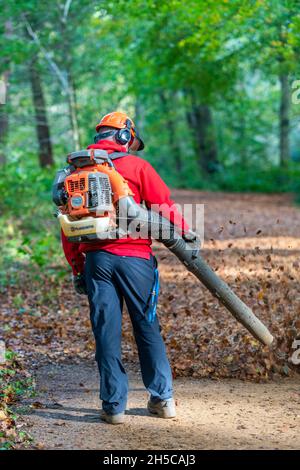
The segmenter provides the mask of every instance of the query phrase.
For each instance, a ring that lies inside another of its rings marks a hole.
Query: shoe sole
[[[156,410],[155,411],[149,408],[148,409],[149,413],[154,416],[165,419],[171,419],[176,417],[176,413],[172,415],[167,415],[162,412],[160,412]]]
[[[102,415],[100,417],[102,421],[103,421],[109,424],[114,425],[124,424],[125,420],[125,417],[119,418],[113,418],[112,416],[108,416]]]

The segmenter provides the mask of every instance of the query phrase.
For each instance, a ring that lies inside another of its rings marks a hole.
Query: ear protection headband
[[[117,132],[114,130],[110,131],[108,131],[101,133],[96,134],[94,137],[94,143],[96,144],[101,140],[103,140],[115,134]]]

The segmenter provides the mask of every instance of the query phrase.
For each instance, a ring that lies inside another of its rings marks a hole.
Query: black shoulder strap
[[[132,154],[124,152],[114,152],[110,154],[109,153],[109,157],[112,161],[113,160],[124,157]]]

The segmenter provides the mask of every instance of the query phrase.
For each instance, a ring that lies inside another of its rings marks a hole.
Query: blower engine
[[[126,181],[115,169],[111,159],[105,150],[91,149],[71,153],[67,158],[68,166],[57,172],[53,186],[53,201],[58,207],[57,216],[63,231],[69,241],[80,243],[90,243],[95,240],[112,239],[138,234],[143,237],[151,237],[163,243],[208,289],[233,315],[236,319],[246,327],[251,334],[263,344],[270,346],[274,338],[267,328],[254,314],[251,310],[207,264],[202,257],[196,244],[192,241],[187,241],[176,231],[176,227],[168,220],[160,215],[137,204],[133,198],[133,194]]]
[[[92,149],[71,153],[67,158],[69,166],[57,172],[53,187],[53,201],[59,207],[57,216],[63,231],[70,242],[89,242],[96,239],[111,238],[117,235],[116,212],[119,199],[133,195],[126,181],[114,168],[112,161],[104,150],[96,150]]]

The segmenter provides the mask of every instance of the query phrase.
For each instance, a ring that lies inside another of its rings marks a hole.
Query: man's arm
[[[71,267],[74,275],[76,276],[83,273],[85,259],[84,255],[80,252],[79,251],[79,245],[80,244],[76,243],[69,242],[63,232],[62,230],[61,233],[61,237],[62,245],[66,259]]]
[[[151,205],[163,205],[161,214],[179,228],[181,233],[189,232],[189,226],[178,210],[174,202],[171,198],[171,191],[153,167],[147,161],[143,161],[143,165],[139,169],[139,173],[140,193],[142,198],[146,203],[147,207],[151,209]]]

